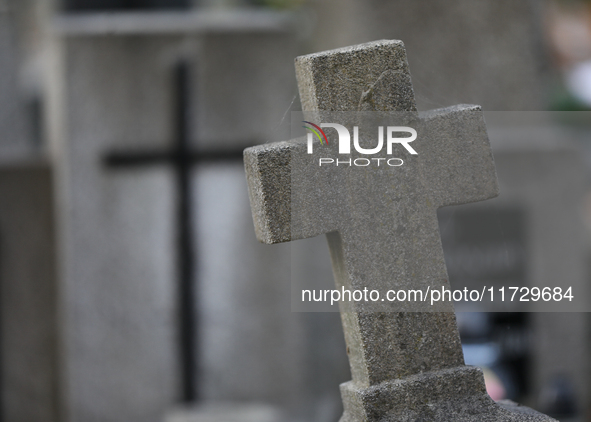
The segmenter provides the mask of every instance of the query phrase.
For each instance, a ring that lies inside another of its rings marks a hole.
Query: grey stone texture
[[[275,243],[327,234],[337,288],[357,289],[365,287],[385,291],[389,288],[439,288],[448,282],[439,235],[436,209],[442,206],[483,200],[498,195],[495,169],[483,119],[478,106],[456,106],[416,115],[414,97],[403,42],[383,40],[296,58],[296,72],[304,111],[316,117],[327,111],[374,111],[407,112],[407,117],[420,127],[418,140],[412,145],[421,153],[408,158],[404,172],[395,173],[384,168],[369,172],[322,171],[306,155],[306,145],[303,139],[264,145],[245,150],[244,157],[255,228],[259,241]],[[345,411],[341,421],[482,420],[552,420],[544,416],[511,411],[497,405],[486,395],[481,374],[477,369],[465,367],[452,304],[444,303],[434,312],[400,312],[408,309],[397,307],[394,312],[372,312],[361,303],[342,302],[341,314],[353,380],[341,386]]]
[[[408,422],[420,420],[441,421],[491,422],[496,421],[552,421],[554,420],[530,409],[511,402],[497,404],[487,395],[481,370],[475,367],[463,366],[435,372],[429,372],[383,383],[361,391],[352,383],[343,384],[341,388],[345,405],[345,413],[339,422],[376,421],[399,421]]]
[[[56,301],[57,292],[56,283],[55,248],[56,244],[54,231],[52,175],[47,162],[31,161],[0,163],[0,310],[2,373],[0,389],[2,402],[2,417],[6,420],[22,422],[35,420],[53,422],[59,421],[57,410],[58,388],[57,384],[58,358],[57,330],[58,320]]]
[[[180,396],[177,327],[176,199],[173,171],[166,163],[132,168],[108,168],[103,159],[112,151],[136,152],[170,150],[174,141],[174,96],[173,69],[181,58],[191,65],[190,139],[195,149],[236,149],[268,140],[293,98],[292,84],[293,37],[282,16],[271,15],[201,14],[192,13],[60,16],[54,23],[51,78],[48,106],[53,158],[56,166],[61,271],[60,298],[63,326],[63,370],[61,374],[63,421],[160,421]],[[286,368],[283,357],[297,347],[297,337],[289,327],[289,311],[264,320],[276,322],[276,331],[254,318],[261,307],[257,294],[279,307],[274,295],[289,285],[272,284],[269,290],[255,283],[270,284],[256,269],[243,269],[233,257],[232,248],[248,250],[253,262],[267,253],[264,247],[252,248],[253,239],[243,244],[229,233],[241,221],[249,221],[247,194],[231,196],[245,182],[240,165],[229,164],[216,170],[207,165],[195,167],[192,186],[197,210],[195,229],[198,236],[199,287],[197,308],[200,315],[199,391],[204,400],[289,400],[288,387],[299,381],[298,360]],[[250,300],[244,293],[248,284],[235,282],[243,278],[254,281]],[[265,343],[275,347],[275,355],[261,358]],[[277,266],[286,256],[277,250]],[[223,226],[220,232],[212,233],[210,228]],[[292,383],[279,383],[281,376]],[[203,223],[202,216],[215,218]]]
[[[384,38],[404,40],[408,51],[408,60],[413,70],[414,87],[420,110],[462,103],[480,104],[485,111],[520,110],[545,110],[548,106],[548,81],[551,73],[550,62],[542,26],[544,2],[525,0],[484,0],[476,2],[469,0],[456,0],[449,2],[390,0],[328,0],[311,4],[318,22],[311,36],[311,51],[320,51]]]

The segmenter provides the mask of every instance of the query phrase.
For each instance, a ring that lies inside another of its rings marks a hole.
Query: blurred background
[[[551,285],[556,280],[591,298],[591,177],[591,2],[579,0],[413,0],[0,0],[0,421],[133,422],[182,421],[337,422],[342,410],[338,384],[351,379],[338,312],[291,313],[291,275],[315,280],[319,288],[332,288],[332,275],[326,242],[321,238],[273,246],[256,243],[242,162],[244,147],[289,138],[290,112],[300,110],[292,60],[298,55],[385,38],[404,40],[420,111],[464,102],[483,105],[501,187],[501,197],[484,203],[442,209],[439,218],[450,282],[455,286],[487,283],[517,286]],[[483,366],[490,396],[516,400],[564,421],[591,421],[591,319],[586,312],[557,313],[523,312],[482,313],[458,303],[458,320],[467,364]]]

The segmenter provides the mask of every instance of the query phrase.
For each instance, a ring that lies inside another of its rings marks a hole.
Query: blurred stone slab
[[[319,421],[338,418],[342,412],[338,384],[350,378],[341,326],[338,313],[295,313],[290,306],[290,268],[293,262],[301,262],[308,266],[317,267],[319,258],[329,260],[328,249],[324,239],[315,239],[316,243],[271,246],[260,244],[253,235],[252,223],[243,165],[239,163],[214,164],[199,164],[195,169],[194,188],[197,239],[202,246],[199,250],[198,278],[200,287],[196,300],[200,317],[199,338],[201,343],[199,377],[201,397],[207,401],[259,401],[282,408],[291,417],[309,421]],[[329,264],[322,262],[329,268],[326,272],[319,271],[311,276],[329,287],[333,282]],[[229,264],[228,255],[233,257]]]
[[[82,30],[95,17],[83,15],[58,18],[53,41],[54,64],[49,99],[51,138],[57,172],[57,192],[63,265],[61,286],[64,326],[64,411],[72,421],[94,420],[137,422],[160,421],[168,407],[179,399],[176,242],[176,191],[172,169],[160,164],[131,168],[110,168],[105,165],[104,156],[115,151],[167,151],[173,146],[175,131],[173,70],[180,60],[190,64],[193,107],[189,111],[191,141],[195,149],[237,149],[257,140],[267,140],[294,97],[290,86],[293,39],[289,29],[267,13],[263,19],[239,17],[241,28],[228,30],[234,20],[218,28],[206,19],[187,19],[187,14],[127,14],[96,17],[99,22],[90,32]],[[113,31],[110,21],[125,22],[126,31]],[[231,393],[224,390],[211,394],[204,383],[204,398]],[[206,286],[216,282],[217,275],[198,283]],[[212,352],[213,360],[227,357],[224,353]],[[219,362],[206,367],[218,369],[224,365]],[[223,97],[216,91],[222,85]],[[224,316],[234,322],[233,315]],[[252,96],[256,103],[246,101]]]
[[[231,10],[225,11],[213,10],[177,12],[163,11],[156,13],[145,12],[109,13],[78,13],[75,18],[63,15],[56,17],[54,23],[57,30],[71,35],[86,36],[111,34],[126,35],[176,35],[180,33],[195,34],[205,34],[218,33],[222,34],[252,32],[273,32],[282,33],[294,23],[291,14],[266,11],[254,11],[250,9],[243,10]]]
[[[481,1],[459,0],[444,3],[425,0],[409,2],[402,0],[328,0],[312,4],[320,23],[314,31],[312,45],[316,51],[380,39],[403,39],[409,51],[408,59],[412,68],[419,109],[428,109],[460,103],[480,104],[484,111],[522,110],[547,110],[548,86],[551,68],[549,54],[546,50],[543,29],[543,3],[524,0],[485,0]]]
[[[501,192],[499,197],[485,203],[465,205],[440,210],[440,218],[443,244],[451,282],[454,287],[493,285],[523,287],[572,287],[576,298],[589,298],[588,231],[583,216],[587,192],[588,170],[585,165],[583,149],[577,143],[581,134],[558,123],[560,115],[556,113],[516,113],[488,112],[486,116]],[[590,393],[589,376],[589,344],[587,337],[590,322],[587,316],[587,300],[582,306],[572,307],[550,303],[508,303],[507,311],[527,311],[524,338],[516,337],[508,347],[514,355],[527,356],[528,366],[522,370],[528,375],[527,394],[533,402],[539,397],[541,391],[557,374],[566,377],[575,388],[575,397],[578,403],[586,403]],[[470,238],[461,240],[453,232],[455,226],[469,220],[488,227],[474,225]],[[467,249],[480,251],[482,256],[468,261]],[[468,310],[459,303],[457,310]]]
[[[288,137],[288,125],[281,127],[280,123],[294,98],[293,69],[285,64],[292,61],[295,53],[295,39],[293,33],[293,24],[288,15],[282,13],[238,11],[234,12],[214,12],[191,12],[79,14],[55,18],[54,25],[56,34],[62,39],[70,42],[69,46],[73,48],[75,40],[92,44],[92,54],[109,62],[115,58],[116,50],[126,51],[126,62],[136,62],[128,71],[142,73],[142,49],[147,45],[158,46],[162,56],[154,60],[160,67],[180,56],[191,57],[194,63],[195,81],[191,94],[196,103],[191,118],[191,135],[196,150],[218,150],[239,149],[253,144],[262,139],[269,140],[271,136]]]
[[[37,420],[51,422],[58,422],[57,400],[58,396],[57,380],[58,366],[58,333],[56,267],[56,243],[54,235],[52,174],[46,161],[16,161],[11,159],[10,163],[0,162],[0,312],[2,372],[0,391],[2,400],[2,419],[19,422]]]
[[[452,214],[460,214],[467,219],[472,215],[488,223],[489,232],[503,230],[493,243],[503,244],[505,254],[500,261],[494,257],[499,254],[486,245],[477,245],[478,239],[465,239],[464,250],[469,246],[478,248],[484,255],[471,260],[466,256],[460,257],[462,245],[449,244],[450,274],[459,282],[494,285],[496,279],[520,286],[572,286],[584,297],[591,293],[586,286],[585,247],[586,237],[581,209],[585,197],[587,172],[581,148],[576,145],[577,133],[553,123],[556,113],[518,113],[490,112],[486,114],[500,184],[503,194],[486,204],[472,204],[441,211],[443,226],[450,224],[450,230],[456,224]],[[506,308],[507,311],[554,311],[587,312],[587,301],[574,300],[568,307],[552,302],[517,303],[518,308]],[[508,119],[514,119],[514,124],[501,124]],[[488,235],[482,231],[481,236]]]
[[[191,408],[178,409],[172,412],[166,417],[165,422],[282,422],[286,420],[277,409],[270,406],[246,404],[227,404],[219,403],[217,404],[204,405]]]

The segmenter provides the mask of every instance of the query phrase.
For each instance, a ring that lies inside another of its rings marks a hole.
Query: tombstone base
[[[482,371],[475,367],[465,366],[434,372],[418,374],[401,380],[390,381],[366,388],[360,388],[352,381],[342,384],[341,390],[345,411],[339,422],[384,422],[388,421],[405,422],[423,421],[476,422],[508,421],[522,422],[548,422],[556,420],[526,407],[507,401],[495,403],[486,392]]]

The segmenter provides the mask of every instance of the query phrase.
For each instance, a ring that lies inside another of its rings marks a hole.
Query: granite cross
[[[482,114],[478,106],[456,106],[418,114],[403,42],[385,40],[296,58],[296,72],[303,110],[314,113],[364,111],[405,112],[419,134],[412,146],[419,154],[404,156],[404,165],[398,167],[380,166],[360,171],[333,166],[321,166],[307,154],[307,142],[304,138],[249,148],[243,152],[256,233],[259,240],[271,244],[327,234],[336,284],[339,289],[375,289],[383,293],[390,289],[440,289],[448,284],[436,213],[439,207],[488,199],[498,194],[495,169]],[[552,420],[515,404],[497,405],[487,396],[481,371],[465,365],[452,302],[438,302],[437,312],[423,312],[431,305],[422,303],[419,313],[407,304],[394,303],[388,312],[373,312],[365,303],[340,302],[342,319],[353,380],[340,386],[345,410],[341,422],[364,421],[491,421]]]

